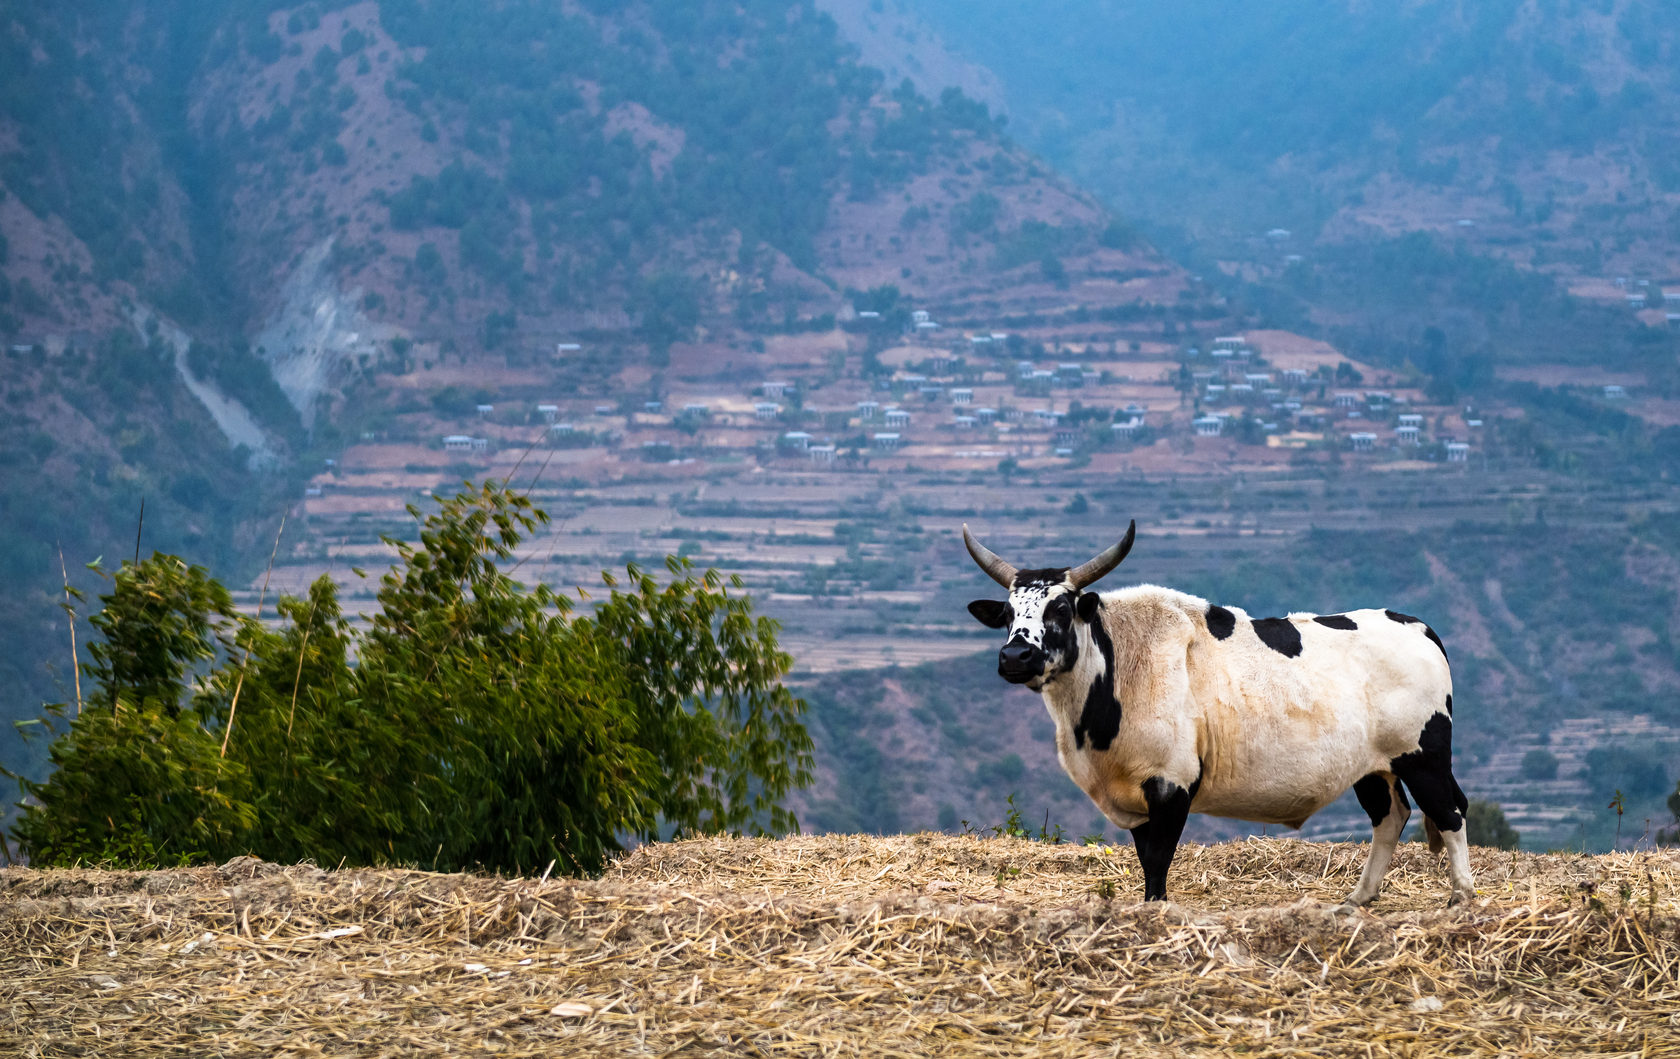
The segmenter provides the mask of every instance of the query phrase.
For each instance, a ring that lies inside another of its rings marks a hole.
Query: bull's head
[[[969,612],[984,625],[996,629],[1009,628],[1008,639],[999,654],[998,672],[1007,681],[1038,689],[1055,676],[1072,668],[1078,658],[1078,640],[1074,622],[1095,620],[1099,597],[1082,591],[1114,569],[1127,556],[1135,537],[1135,520],[1121,541],[1083,564],[1070,568],[1018,569],[979,543],[964,524],[963,539],[972,558],[992,579],[1009,591],[1009,601],[977,600],[968,605]]]

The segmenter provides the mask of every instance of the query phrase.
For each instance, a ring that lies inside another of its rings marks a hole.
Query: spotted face
[[[1066,581],[1066,570],[1019,571],[1011,588],[1008,603],[980,599],[968,605],[972,615],[990,628],[1008,628],[1007,640],[999,655],[998,672],[1004,679],[1037,690],[1057,675],[1072,669],[1078,657],[1078,643],[1075,631],[1076,607],[1081,594]]]

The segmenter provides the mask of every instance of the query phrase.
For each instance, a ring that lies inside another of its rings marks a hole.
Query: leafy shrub
[[[418,544],[394,541],[401,563],[382,578],[370,630],[359,634],[342,618],[333,583],[323,576],[304,598],[281,598],[282,626],[271,629],[236,613],[227,592],[201,569],[166,554],[123,566],[93,623],[104,638],[90,646],[88,701],[76,716],[63,704],[52,713],[69,728],[51,747],[52,778],[22,784],[30,800],[12,833],[35,863],[59,864],[88,859],[144,864],[227,857],[245,852],[283,861],[413,864],[443,868],[598,870],[624,840],[703,832],[762,833],[798,827],[780,799],[809,780],[811,742],[800,719],[806,707],[779,682],[792,660],[776,646],[776,628],[714,571],[696,576],[687,560],[670,558],[666,585],[634,567],[591,616],[571,616],[567,597],[516,583],[497,568],[546,516],[524,497],[489,484],[467,489],[421,521]]]

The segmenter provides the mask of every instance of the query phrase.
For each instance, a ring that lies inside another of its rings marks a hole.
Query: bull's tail
[[[1440,854],[1444,848],[1444,844],[1440,830],[1432,820],[1425,816],[1423,824],[1428,847],[1430,854]]]

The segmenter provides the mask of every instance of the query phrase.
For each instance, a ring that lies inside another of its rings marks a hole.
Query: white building
[[[1446,457],[1449,462],[1467,462],[1470,446],[1464,442],[1450,441],[1445,444]]]
[[[1221,435],[1224,421],[1222,417],[1209,415],[1192,420],[1197,436],[1208,437],[1216,437]]]
[[[807,456],[813,463],[823,465],[832,464],[836,458],[837,446],[832,444],[817,446],[808,446],[806,450]]]
[[[889,407],[883,411],[883,418],[886,425],[890,427],[904,428],[909,426],[911,419],[910,413],[899,408]]]
[[[874,447],[882,450],[891,451],[899,448],[901,440],[900,434],[893,432],[882,432],[872,434]]]
[[[1369,432],[1353,432],[1348,435],[1348,440],[1353,451],[1360,452],[1372,451],[1378,436]]]
[[[802,431],[785,432],[782,438],[783,443],[790,447],[803,451],[808,449],[813,438],[810,433]]]
[[[536,410],[546,423],[553,424],[556,418],[558,411],[558,406],[553,404],[540,404],[536,406]]]
[[[761,384],[762,394],[767,398],[772,399],[781,398],[789,388],[789,384],[784,381],[767,381]]]
[[[969,388],[955,388],[950,391],[951,402],[955,405],[962,406],[971,404],[973,400],[973,391]]]
[[[770,420],[775,418],[781,413],[781,406],[777,403],[765,401],[754,403],[754,411],[755,417],[761,420]]]
[[[1405,446],[1417,446],[1420,442],[1420,427],[1413,425],[1401,425],[1396,428],[1395,434],[1397,444]]]

